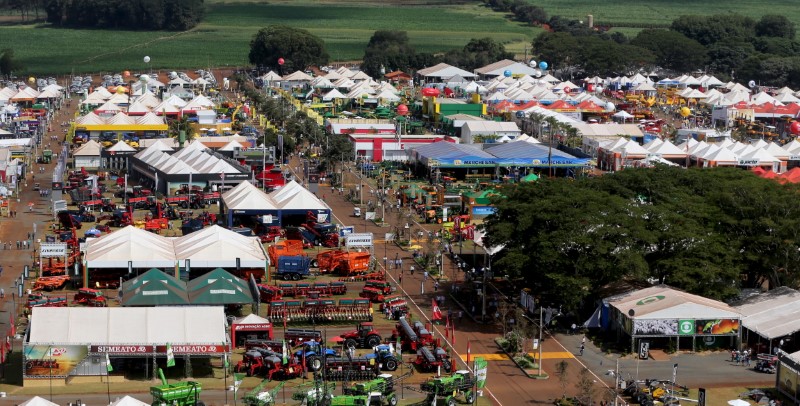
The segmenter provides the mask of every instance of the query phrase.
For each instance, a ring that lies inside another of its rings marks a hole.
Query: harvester
[[[163,370],[159,368],[158,373],[161,380],[162,384],[158,386],[151,386],[150,393],[153,397],[152,404],[157,405],[164,404],[178,406],[205,406],[205,403],[199,400],[199,395],[201,391],[201,383],[194,381],[188,381],[169,384],[164,375]]]

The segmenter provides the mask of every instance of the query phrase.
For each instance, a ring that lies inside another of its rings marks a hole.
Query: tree
[[[675,20],[671,25],[672,30],[682,33],[687,37],[696,41],[704,45],[709,45],[721,41],[734,39],[750,41],[755,35],[755,21],[751,18],[736,14],[722,14],[724,15],[700,16],[694,15],[682,16]]]
[[[567,395],[566,394],[566,389],[568,382],[568,376],[569,364],[564,360],[562,360],[556,364],[555,373],[559,380],[560,385],[563,393],[562,398],[566,399]]]
[[[593,400],[595,392],[594,380],[591,373],[588,369],[584,367],[581,370],[579,374],[579,379],[576,384],[577,394],[577,399],[582,403],[580,404],[589,405],[593,404]]]
[[[297,70],[303,70],[312,65],[324,65],[328,63],[329,56],[321,39],[306,30],[282,25],[273,25],[257,31],[250,43],[249,61],[254,65],[275,68],[279,67],[279,59],[284,58],[283,71],[288,73]]]
[[[4,48],[0,53],[0,76],[9,76],[15,71],[21,69],[21,65],[14,58],[14,50],[10,48]]]
[[[756,53],[753,44],[745,42],[725,41],[720,41],[708,47],[708,55],[710,62],[709,68],[713,72],[728,75],[735,71],[739,71],[744,62],[751,54]]]
[[[668,30],[644,29],[631,42],[631,44],[651,51],[655,56],[657,64],[664,68],[680,72],[690,71],[704,66],[707,59],[706,48],[701,44],[676,31]]]
[[[767,14],[762,16],[762,17],[755,25],[755,34],[758,36],[787,38],[785,39],[794,40],[796,33],[796,28],[794,23],[784,15]]]
[[[352,144],[347,136],[327,134],[327,146],[324,150],[322,156],[322,163],[326,166],[321,169],[334,168],[336,162],[343,160],[348,160],[352,158],[355,152]]]
[[[404,31],[386,30],[379,30],[374,32],[366,47],[361,68],[364,72],[373,77],[382,77],[381,69],[383,68],[386,72],[397,70],[408,70],[413,64],[416,54],[416,52],[409,42],[408,34]]]
[[[547,61],[552,66],[560,66],[564,64],[571,64],[578,60],[580,45],[578,39],[569,33],[561,32],[543,32],[535,38],[532,44],[532,54],[539,60]]]
[[[515,8],[514,12],[516,19],[522,22],[532,25],[538,25],[543,23],[548,20],[547,14],[543,8],[530,4],[525,4]]]

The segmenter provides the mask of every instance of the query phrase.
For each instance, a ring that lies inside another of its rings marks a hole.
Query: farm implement
[[[423,347],[436,345],[433,335],[431,333],[421,322],[417,321],[412,324],[404,317],[401,317],[395,327],[395,330],[391,339],[393,343],[399,338],[401,343],[401,348],[406,351],[417,351]]]
[[[319,282],[314,284],[306,283],[299,283],[295,284],[283,283],[278,285],[278,287],[282,292],[283,295],[289,297],[306,297],[311,294],[315,294],[323,297],[335,295],[344,295],[347,291],[347,286],[342,282],[337,282],[323,283]]]
[[[371,319],[370,309],[371,305],[369,300],[363,299],[341,299],[337,301],[326,299],[321,300],[291,301],[273,301],[269,303],[268,313],[271,320],[279,321],[286,318],[287,322],[298,323],[307,323],[313,321],[318,322],[341,321],[366,321]]]
[[[163,384],[150,387],[150,393],[153,398],[152,404],[156,405],[161,404],[165,404],[177,406],[205,406],[204,402],[200,401],[199,397],[202,387],[201,382],[191,381],[186,381],[169,384],[164,376],[163,372],[159,367],[158,374]]]
[[[27,306],[28,308],[37,307],[67,307],[67,302],[66,297],[53,297],[49,296],[39,293],[32,293],[28,295]]]
[[[284,386],[285,382],[281,382],[275,387],[270,390],[266,390],[266,387],[270,380],[265,378],[261,383],[242,397],[243,404],[247,406],[274,406],[276,403],[276,397],[279,390]]]
[[[458,370],[450,376],[433,378],[429,379],[421,384],[419,391],[427,394],[425,400],[413,404],[413,406],[425,406],[437,404],[436,401],[442,398],[447,406],[454,406],[458,403],[471,404],[475,401],[475,395],[473,388],[475,382],[468,370]]]
[[[287,363],[283,363],[282,357],[281,353],[276,352],[263,348],[254,348],[245,352],[242,360],[237,363],[235,370],[240,373],[244,372],[248,376],[254,376],[258,375],[265,376],[267,380],[279,379],[283,380],[295,378],[301,376],[305,371],[304,366],[291,359],[287,359]]]
[[[73,298],[73,303],[78,304],[96,307],[107,307],[107,300],[101,291],[89,288],[80,288]]]
[[[57,276],[48,276],[40,277],[36,279],[33,286],[33,290],[38,291],[51,291],[58,290],[64,287],[68,281],[69,281],[70,277],[66,275],[61,275]]]

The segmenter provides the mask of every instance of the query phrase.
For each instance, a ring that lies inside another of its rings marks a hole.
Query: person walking
[[[580,347],[579,353],[582,357],[585,349],[585,344],[582,343]]]
[[[434,291],[437,292],[438,292],[439,287],[439,283],[440,282],[436,281],[434,283]]]
[[[4,299],[5,297],[5,295],[4,288],[0,288],[0,299]]]
[[[424,271],[423,278],[424,281],[427,281],[428,277],[428,272],[426,271]]]
[[[415,269],[415,268],[412,264],[410,267],[410,274],[413,275],[414,275]]]

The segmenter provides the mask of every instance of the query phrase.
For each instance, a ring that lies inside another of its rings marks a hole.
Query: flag
[[[224,368],[227,370],[229,368],[228,351],[228,350],[225,343],[223,341],[222,345],[225,350],[225,351],[223,355],[223,362]]]
[[[445,328],[445,335],[446,339],[449,339],[449,337],[450,321],[449,316],[446,317]]]
[[[287,326],[287,312],[285,308],[284,307],[283,316],[283,325],[284,331],[286,330]]]
[[[5,363],[6,355],[6,350],[5,345],[1,346],[3,347],[1,351],[0,352],[0,364],[4,364]]]
[[[14,317],[12,312],[9,316],[10,318],[10,325],[9,336],[15,336],[16,334],[16,329]]]
[[[109,355],[107,352],[105,355],[106,361],[106,365],[107,371],[108,373],[113,372],[113,368],[110,361]]]
[[[171,367],[175,366],[175,360],[173,351],[170,343],[167,343],[166,353],[167,357],[167,362],[166,367]]]
[[[486,382],[488,362],[482,357],[475,357],[475,373],[477,385],[479,389],[484,387]]]
[[[470,363],[470,359],[471,351],[470,344],[471,344],[469,340],[467,344],[466,357],[466,363],[468,364]]]
[[[454,329],[454,325],[452,323],[450,327],[451,329],[451,337],[452,343],[454,346],[456,342],[456,338]]]
[[[437,303],[435,299],[432,299],[432,319],[433,321],[437,321],[442,319],[442,314]]]
[[[284,339],[282,343],[282,360],[283,364],[287,364],[288,362],[288,351],[285,339]]]
[[[399,336],[397,337],[396,348],[397,356],[401,361],[402,363],[402,359],[401,340]]]

